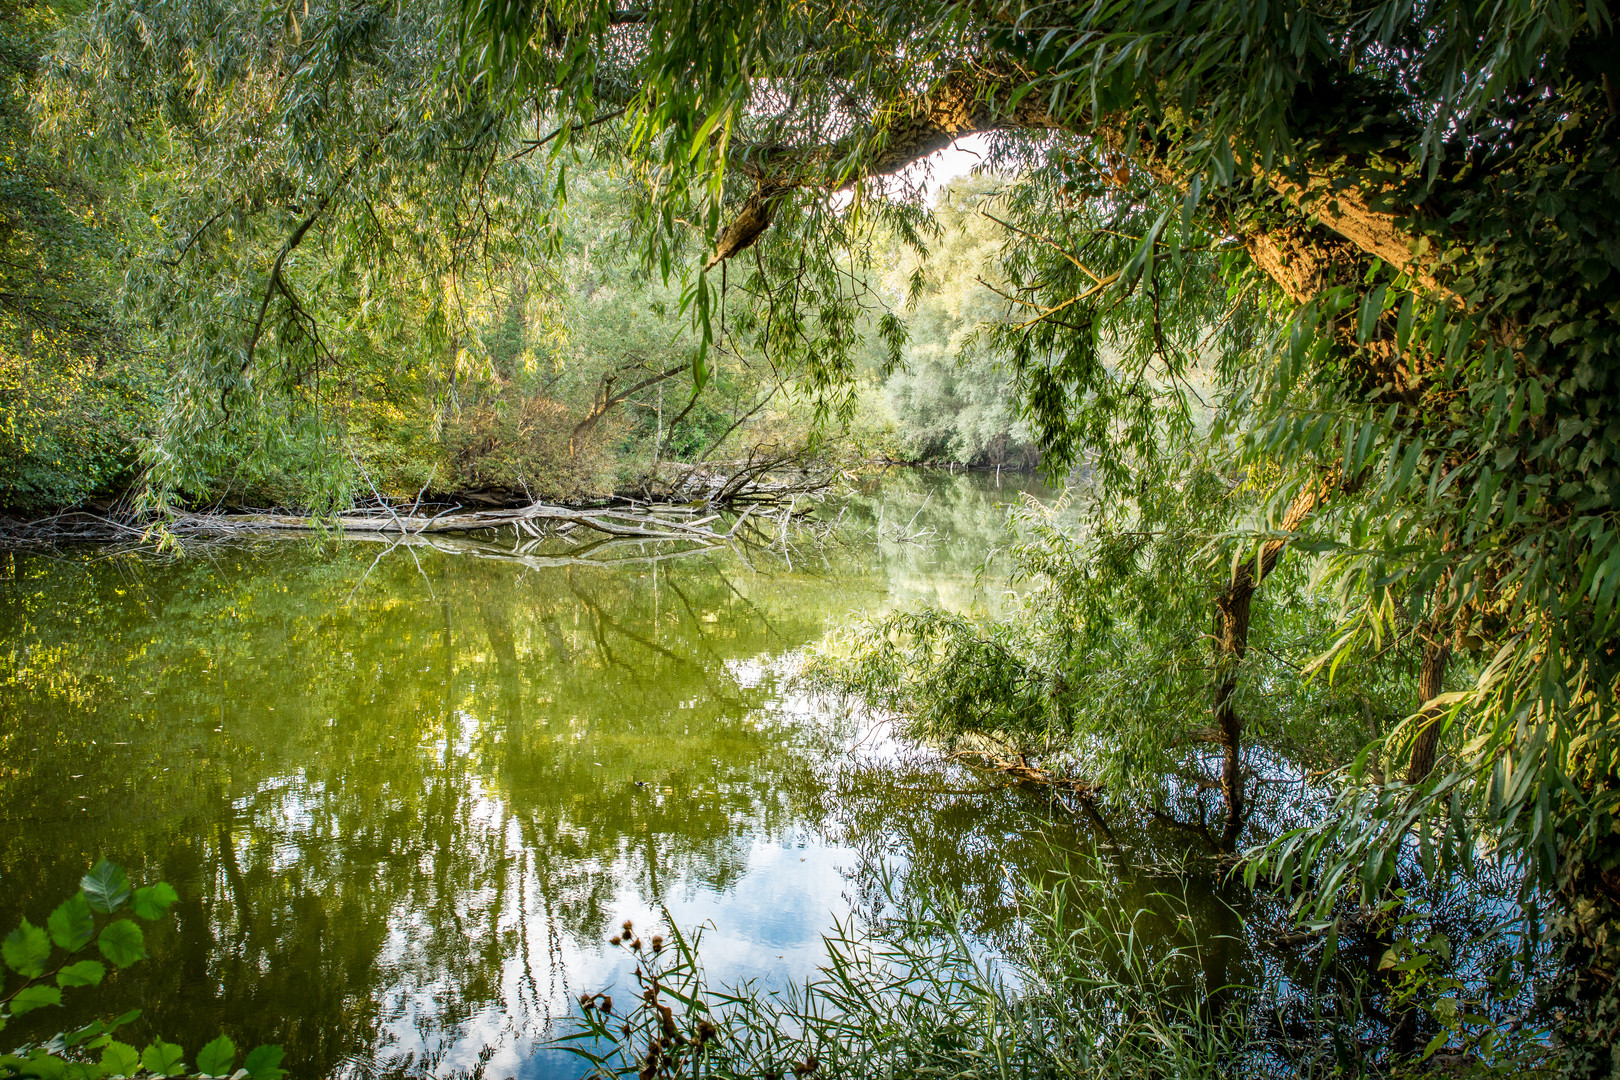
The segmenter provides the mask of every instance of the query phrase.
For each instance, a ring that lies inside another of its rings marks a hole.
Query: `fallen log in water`
[[[0,522],[0,537],[27,542],[110,539],[163,545],[170,539],[217,539],[277,532],[341,532],[361,537],[496,533],[510,529],[517,539],[569,538],[581,529],[602,537],[655,542],[682,542],[704,546],[733,543],[780,547],[787,555],[789,527],[807,529],[823,540],[829,528],[808,516],[840,474],[836,470],[810,467],[797,457],[758,451],[742,461],[693,465],[664,464],[671,477],[644,491],[645,502],[624,498],[605,506],[575,507],[535,502],[522,506],[471,510],[461,504],[436,512],[421,510],[421,493],[413,503],[393,503],[372,487],[373,504],[333,515],[303,515],[272,510],[223,513],[180,513],[173,516],[110,516],[84,508],[28,522]],[[776,535],[768,536],[759,526],[769,520]],[[721,517],[736,514],[727,528]]]
[[[179,534],[228,535],[259,531],[326,531],[338,529],[346,533],[397,535],[450,534],[509,529],[536,539],[547,534],[564,534],[572,528],[585,528],[612,537],[660,541],[687,541],[712,544],[728,542],[749,515],[746,510],[725,533],[708,525],[721,517],[712,513],[694,522],[680,521],[653,508],[630,511],[615,509],[581,510],[537,503],[521,508],[466,512],[447,511],[434,515],[368,511],[343,513],[329,517],[265,513],[218,515],[179,514],[170,527]]]

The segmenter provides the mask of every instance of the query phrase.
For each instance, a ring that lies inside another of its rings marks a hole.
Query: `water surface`
[[[114,858],[139,881],[170,880],[183,897],[172,919],[149,934],[151,957],[98,992],[98,1015],[138,1002],[146,1013],[129,1037],[163,1036],[195,1049],[223,1028],[240,1044],[282,1043],[295,1076],[474,1073],[491,1077],[572,1076],[579,1070],[544,1044],[580,993],[626,984],[627,958],[604,939],[618,924],[706,926],[704,960],[713,977],[781,983],[812,971],[832,921],[872,902],[884,867],[940,876],[992,921],[1010,882],[1051,857],[1050,843],[1083,845],[1082,827],[1049,824],[1040,798],[998,797],[848,768],[853,745],[870,757],[871,732],[785,685],[795,652],[851,613],[925,600],[959,608],[994,601],[996,575],[975,576],[1022,486],[1012,478],[911,476],[850,501],[844,542],[821,550],[714,552],[605,566],[489,558],[358,540],[272,540],[206,547],[179,559],[93,549],[0,552],[0,925],[43,916],[97,857]],[[31,1017],[47,1033],[80,1014]],[[38,1032],[13,1024],[12,1042]]]

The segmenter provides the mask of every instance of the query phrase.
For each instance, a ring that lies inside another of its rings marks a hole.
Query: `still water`
[[[1024,481],[903,475],[850,500],[844,544],[791,556],[713,552],[610,566],[479,557],[358,541],[271,540],[206,548],[179,559],[95,550],[0,552],[0,928],[43,917],[99,856],[120,861],[137,881],[169,880],[182,895],[172,918],[149,933],[150,958],[96,992],[94,1015],[144,1006],[130,1040],[160,1035],[194,1049],[223,1029],[239,1044],[281,1043],[295,1077],[474,1074],[492,1078],[575,1076],[573,1062],[545,1045],[581,993],[628,983],[627,955],[605,943],[618,924],[705,926],[704,962],[714,980],[781,984],[812,971],[831,922],[874,903],[884,871],[943,878],[992,924],[1013,880],[1087,837],[1080,823],[1055,821],[1043,796],[997,795],[898,759],[893,741],[788,685],[794,654],[850,613],[927,600],[956,608],[995,603],[996,574],[975,577]],[[48,1032],[85,1015],[46,1009],[29,1019]],[[14,1022],[10,1042],[38,1033]]]

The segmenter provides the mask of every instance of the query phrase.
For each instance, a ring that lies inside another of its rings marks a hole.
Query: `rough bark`
[[[822,147],[755,146],[738,148],[733,165],[759,185],[722,235],[710,267],[746,249],[770,226],[772,205],[792,188],[843,189],[862,179],[894,174],[967,135],[1007,130],[1061,131],[1097,141],[1158,180],[1182,190],[1187,180],[1151,138],[1131,138],[1119,117],[1095,116],[1084,110],[1061,116],[1049,112],[1040,93],[1013,97],[1028,76],[986,68],[949,73],[928,90],[898,102],[873,119],[868,130]],[[1435,292],[1450,295],[1434,274],[1435,251],[1419,256],[1418,236],[1394,215],[1376,207],[1377,195],[1351,187],[1335,188],[1327,177],[1312,174],[1302,181],[1269,174],[1255,178],[1297,208],[1296,221],[1243,227],[1230,223],[1258,267],[1295,301],[1307,302],[1333,283],[1334,268],[1365,254],[1407,269],[1416,281]]]

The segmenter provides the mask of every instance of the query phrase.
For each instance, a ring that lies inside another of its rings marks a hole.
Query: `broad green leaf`
[[[285,1052],[279,1045],[264,1045],[256,1048],[247,1054],[243,1067],[252,1080],[279,1080],[286,1075],[286,1070],[279,1067]]]
[[[143,934],[137,924],[127,918],[110,923],[103,928],[97,940],[98,947],[106,959],[117,967],[122,968],[129,966],[145,957]]]
[[[110,1076],[128,1077],[132,1075],[140,1068],[141,1056],[135,1048],[125,1043],[115,1041],[110,1043],[104,1048],[100,1061],[101,1068]]]
[[[64,987],[78,987],[96,985],[102,981],[106,972],[104,965],[94,960],[84,960],[62,968],[57,975],[57,985]]]
[[[106,913],[114,913],[129,900],[131,893],[130,884],[123,870],[104,858],[82,879],[81,886],[90,905],[94,910]]]
[[[57,946],[70,952],[75,952],[89,943],[95,935],[94,918],[86,895],[81,890],[57,907],[48,918],[47,925],[51,939]]]
[[[197,1055],[196,1066],[198,1071],[208,1076],[219,1077],[229,1076],[234,1066],[236,1050],[231,1040],[222,1034],[205,1046]]]
[[[137,916],[149,921],[161,918],[178,899],[178,895],[172,886],[165,882],[159,882],[152,886],[137,888],[134,893],[133,909]]]
[[[57,987],[41,984],[25,986],[13,996],[10,1002],[10,1011],[15,1017],[42,1007],[57,1006],[61,1005],[61,991]]]
[[[45,931],[34,926],[24,919],[19,926],[6,937],[0,948],[0,954],[9,968],[26,978],[35,978],[42,974],[51,951],[50,942]]]
[[[182,1048],[177,1045],[165,1043],[157,1039],[141,1053],[141,1063],[148,1071],[161,1076],[175,1075],[185,1071]]]
[[[59,1080],[67,1074],[68,1062],[42,1049],[34,1051],[26,1057],[18,1055],[8,1055],[0,1056],[0,1071],[4,1071],[6,1075],[18,1075],[46,1080]]]

